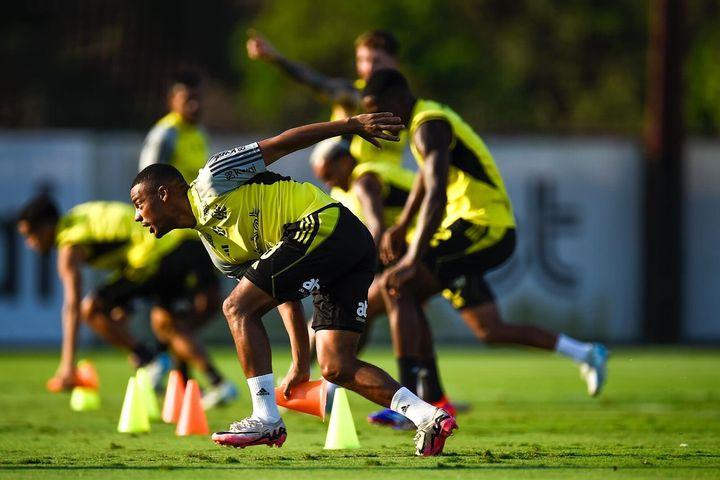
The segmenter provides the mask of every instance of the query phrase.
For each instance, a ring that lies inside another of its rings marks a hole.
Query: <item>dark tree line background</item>
[[[353,77],[353,39],[364,30],[378,27],[393,30],[402,42],[401,64],[419,95],[435,98],[451,105],[482,131],[514,132],[639,134],[643,122],[649,10],[654,0],[514,0],[366,0],[362,2],[346,0],[204,0],[30,0],[5,4],[1,24],[0,127],[67,127],[145,130],[164,112],[164,88],[172,72],[181,67],[201,68],[208,80],[206,123],[211,130],[274,130],[294,124],[327,118],[328,108],[304,88],[288,81],[275,69],[245,57],[246,29],[255,28],[271,39],[282,53],[334,76]],[[720,131],[720,2],[713,0],[688,0],[685,78],[686,125],[692,134],[715,135]]]

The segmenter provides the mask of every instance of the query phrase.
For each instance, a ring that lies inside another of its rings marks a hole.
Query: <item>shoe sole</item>
[[[284,431],[276,438],[269,438],[263,437],[250,442],[243,439],[236,439],[237,435],[230,433],[215,433],[212,437],[213,442],[221,446],[227,447],[244,449],[246,447],[264,445],[271,447],[275,446],[279,448],[286,442],[287,435]]]
[[[447,438],[453,435],[453,431],[459,428],[454,418],[450,417],[442,421],[440,428],[440,432],[431,440],[430,448],[418,454],[420,456],[435,456],[441,454],[444,448],[444,445]]]

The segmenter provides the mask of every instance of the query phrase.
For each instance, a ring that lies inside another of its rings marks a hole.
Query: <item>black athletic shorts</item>
[[[309,295],[313,295],[314,311],[312,325],[314,330],[347,330],[362,333],[366,320],[368,290],[374,276],[376,257],[374,242],[367,228],[344,205],[332,204],[309,215],[297,222],[285,225],[281,242],[248,268],[244,276],[254,284],[282,303],[301,299]]]
[[[450,301],[454,308],[461,309],[474,306],[494,300],[494,294],[484,278],[485,273],[503,264],[513,254],[516,243],[516,233],[514,228],[476,225],[460,218],[448,228],[440,230],[431,241],[429,250],[423,261],[443,287],[443,296]]]
[[[157,305],[170,309],[178,302],[185,300],[192,301],[192,296],[197,292],[219,286],[219,281],[214,266],[201,242],[194,240],[186,240],[175,249],[162,259],[157,271],[153,275],[143,282],[135,282],[121,276],[115,280],[98,288],[95,295],[107,306],[111,308],[118,306],[127,307],[131,300],[138,298],[147,298],[151,300]]]

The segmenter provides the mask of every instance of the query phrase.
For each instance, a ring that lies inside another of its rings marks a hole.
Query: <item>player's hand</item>
[[[294,364],[293,364],[281,383],[280,387],[286,400],[289,399],[293,387],[302,383],[309,381],[310,377],[310,368],[296,368]]]
[[[399,141],[399,132],[405,128],[400,117],[396,116],[390,112],[379,112],[381,113],[363,114],[351,117],[348,120],[353,128],[353,133],[361,137],[379,149],[381,146],[377,139],[382,139],[392,141]]]
[[[275,61],[280,57],[279,53],[271,43],[264,37],[254,30],[249,30],[248,33],[249,37],[246,44],[247,51],[249,59],[258,60]]]
[[[391,297],[399,297],[402,288],[417,275],[418,262],[413,260],[406,256],[404,256],[397,264],[389,268],[383,277],[383,286]]]
[[[53,377],[49,379],[46,385],[47,389],[52,392],[57,392],[71,390],[76,386],[76,372],[74,367],[68,368],[64,368],[60,367]]]
[[[403,254],[406,247],[406,241],[407,229],[401,225],[393,225],[384,232],[381,239],[379,253],[381,261],[385,265],[389,265],[398,260]]]

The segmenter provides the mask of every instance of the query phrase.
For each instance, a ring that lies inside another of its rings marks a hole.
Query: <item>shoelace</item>
[[[243,432],[243,431],[256,429],[258,431],[262,429],[262,423],[258,420],[251,417],[247,417],[237,422],[233,422],[230,426],[229,431],[234,432]]]

